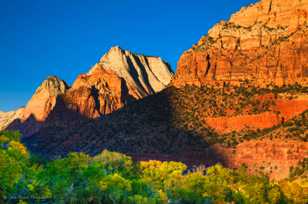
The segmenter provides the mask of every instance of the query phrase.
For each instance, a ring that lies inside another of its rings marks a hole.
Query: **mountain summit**
[[[135,54],[129,51],[121,49],[121,48],[117,46],[111,48],[100,60],[99,62],[92,67],[88,73],[79,75],[63,99],[69,108],[79,112],[88,117],[93,118],[110,113],[122,107],[130,101],[140,99],[160,91],[167,87],[172,78],[173,74],[168,64],[158,57],[149,57]]]
[[[56,104],[57,97],[61,95],[64,95],[68,88],[68,86],[65,81],[62,80],[55,76],[50,76],[45,80],[43,81],[41,85],[37,88],[34,94],[27,104],[24,110],[23,120],[24,119],[25,119],[32,115],[39,121],[45,120],[49,113],[54,107]]]
[[[160,91],[166,87],[169,83],[172,75],[169,65],[165,62],[159,57],[153,57],[141,55],[134,54],[128,50],[124,50],[117,46],[110,49],[90,71],[89,74],[94,73],[102,69],[106,70],[110,70],[116,73],[117,75],[125,80],[130,91],[130,94],[138,98],[141,98],[147,95]]]

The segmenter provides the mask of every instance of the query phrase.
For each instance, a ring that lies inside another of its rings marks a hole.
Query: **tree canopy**
[[[83,153],[71,153],[66,157],[50,161],[44,161],[29,153],[25,146],[19,140],[20,133],[15,132],[0,132],[0,202],[17,203],[85,203],[128,204],[165,204],[169,203],[173,204],[180,203],[188,204],[219,203],[293,203],[307,203],[308,199],[307,186],[307,178],[293,178],[278,182],[270,182],[266,176],[249,175],[244,167],[236,170],[228,169],[219,164],[209,167],[190,169],[185,164],[178,162],[146,161],[136,162],[130,157],[120,153],[105,150],[99,154],[93,157]]]

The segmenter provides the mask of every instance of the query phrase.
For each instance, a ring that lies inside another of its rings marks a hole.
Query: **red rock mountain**
[[[222,21],[209,30],[208,34],[202,37],[199,42],[181,56],[173,83],[177,87],[189,84],[199,85],[226,82],[232,82],[237,83],[241,80],[247,80],[252,81],[254,85],[264,86],[270,84],[281,85],[299,83],[303,85],[308,85],[308,0],[262,0],[259,2],[243,8],[232,16],[228,21]]]
[[[254,4],[244,7],[227,21],[222,21],[217,24],[190,49],[183,53],[178,63],[176,74],[172,82],[173,85],[179,88],[188,85],[202,86],[207,85],[223,85],[227,83],[237,86],[244,82],[256,87],[278,86],[299,84],[307,89],[308,81],[308,0],[262,0]],[[228,162],[227,166],[235,167],[245,163],[250,171],[257,172],[261,169],[273,179],[287,178],[290,167],[297,165],[298,161],[308,157],[307,134],[307,125],[302,126],[298,124],[294,129],[301,130],[296,135],[302,135],[303,141],[294,140],[290,132],[291,128],[279,128],[268,134],[283,137],[283,140],[272,140],[272,136],[264,140],[259,139],[241,142],[233,151],[220,149],[220,153]],[[244,132],[248,130],[274,129],[281,124],[285,126],[285,122],[308,110],[308,93],[306,92],[294,99],[285,97],[273,100],[275,106],[272,110],[254,114],[248,113],[229,115],[204,117],[204,123],[212,128],[219,134],[232,134],[232,132]]]
[[[123,50],[117,46],[111,48],[101,59],[98,63],[94,65],[88,73],[79,75],[71,87],[68,86],[65,81],[61,80],[54,76],[48,77],[37,89],[34,94],[25,107],[16,111],[5,113],[0,113],[0,130],[5,128],[14,120],[19,119],[23,121],[27,120],[30,116],[39,122],[45,121],[49,114],[55,107],[59,96],[64,102],[66,108],[79,113],[86,117],[93,118],[108,114],[122,107],[127,103],[133,100],[137,100],[160,91],[167,87],[172,78],[173,74],[168,64],[158,57],[138,55],[126,50]]]
[[[117,47],[113,47],[103,56],[99,62],[92,67],[89,73],[80,75],[78,77],[73,84],[64,97],[65,102],[69,108],[79,112],[88,117],[94,118],[103,115],[108,114],[122,107],[131,100],[137,100],[158,92],[167,87],[173,75],[168,64],[158,57],[148,57],[141,55],[137,55]]]

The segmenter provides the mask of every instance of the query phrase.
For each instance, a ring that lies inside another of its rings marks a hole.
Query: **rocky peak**
[[[199,42],[181,56],[178,65],[176,76],[173,85],[180,86],[187,84],[201,85],[207,83],[216,83],[223,82],[238,83],[241,81],[248,80],[259,86],[265,86],[269,84],[281,85],[288,84],[299,83],[303,85],[307,85],[308,71],[308,62],[306,58],[308,47],[308,0],[263,0],[259,2],[243,8],[232,16],[229,21],[222,21],[209,30],[208,34],[202,37]]]
[[[172,78],[173,74],[168,65],[160,57],[147,57],[142,55],[138,55],[126,50],[121,49],[118,45],[110,49],[100,60],[97,64],[95,64],[87,74],[79,75],[72,87],[65,96],[65,100],[69,108],[77,111],[88,117],[94,118],[103,115],[108,114],[124,106],[128,101],[140,99],[151,94],[158,92],[167,87]]]
[[[3,130],[9,126],[14,120],[19,118],[22,117],[22,114],[24,110],[25,109],[21,108],[14,111],[12,111],[6,112],[0,111],[0,131]]]
[[[167,87],[171,80],[173,74],[168,64],[159,57],[146,56],[142,55],[135,54],[127,50],[124,50],[117,46],[110,49],[90,71],[89,74],[93,74],[102,69],[111,71],[115,73],[120,77],[124,79],[129,89],[130,95],[131,95],[137,98],[143,98],[143,97],[153,93],[158,92]]]
[[[34,94],[27,104],[25,108],[23,118],[25,119],[32,115],[34,116],[36,120],[41,121],[43,121],[48,115],[53,108],[55,106],[57,97],[64,94],[68,88],[66,82],[60,79],[55,76],[50,76],[45,80],[43,81],[41,85],[37,88]]]
[[[43,91],[48,91],[46,92],[50,95],[48,96],[57,96],[61,94],[64,94],[65,92],[68,88],[68,86],[65,81],[64,81],[60,79],[56,76],[48,76],[48,78],[42,82],[42,83],[36,91],[35,94],[38,94]]]
[[[73,84],[72,88],[67,91],[64,98],[68,108],[78,112],[90,118],[94,118],[98,117],[102,115],[108,114],[124,106],[129,97],[128,91],[124,80],[111,70],[98,69],[93,72],[89,74],[80,75]]]

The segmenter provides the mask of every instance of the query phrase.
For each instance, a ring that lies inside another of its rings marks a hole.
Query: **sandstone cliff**
[[[308,0],[263,0],[259,2],[243,8],[232,16],[228,22],[223,21],[217,24],[209,31],[207,35],[201,38],[199,42],[181,56],[173,84],[177,86],[182,86],[186,84],[192,84],[197,85],[219,83],[224,82],[239,83],[240,80],[247,80],[252,81],[254,85],[264,86],[270,84],[280,85],[298,83],[303,85],[307,85],[308,71],[308,62],[307,58],[308,52]]]
[[[221,134],[229,133],[235,131],[240,132],[246,130],[255,130],[269,128],[276,126],[297,116],[307,110],[308,110],[308,98],[305,94],[306,98],[290,99],[285,98],[273,100],[271,101],[273,104],[270,111],[260,113],[250,114],[242,114],[234,116],[207,117],[204,122],[216,131]]]

